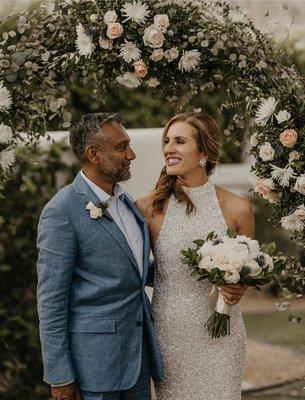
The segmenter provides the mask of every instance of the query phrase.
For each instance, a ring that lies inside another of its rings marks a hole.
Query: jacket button
[[[138,327],[142,326],[142,322],[141,321],[137,321],[136,324]]]

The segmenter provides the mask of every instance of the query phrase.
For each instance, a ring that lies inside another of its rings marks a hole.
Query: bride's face
[[[202,168],[198,166],[199,160],[203,157],[203,153],[198,149],[198,145],[195,138],[195,131],[193,127],[186,122],[177,122],[171,125],[164,140],[164,155],[166,163],[166,173],[169,175],[178,175],[182,178],[200,171]]]

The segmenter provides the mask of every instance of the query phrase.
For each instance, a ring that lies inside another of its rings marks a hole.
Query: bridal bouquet
[[[274,276],[274,267],[282,261],[271,255],[275,255],[275,244],[273,243],[260,245],[256,240],[252,240],[245,236],[238,236],[235,232],[228,230],[227,236],[218,237],[214,232],[210,233],[205,240],[200,239],[193,242],[198,248],[189,248],[186,250],[182,250],[183,260],[192,270],[191,275],[198,280],[208,279],[213,285],[210,295],[210,301],[213,312],[205,325],[211,337],[216,338],[230,334],[230,312],[231,306],[224,302],[224,298],[217,288],[227,284],[238,283],[250,286],[254,286],[257,290],[261,290],[259,286],[266,284],[272,281]]]

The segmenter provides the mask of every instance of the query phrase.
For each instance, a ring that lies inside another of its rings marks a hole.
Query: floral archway
[[[46,134],[48,123],[57,118],[59,127],[68,128],[71,120],[68,86],[74,81],[87,86],[95,97],[102,97],[110,83],[114,94],[123,86],[131,89],[143,86],[166,94],[169,102],[177,102],[186,91],[194,96],[208,88],[225,88],[228,100],[221,108],[231,108],[239,105],[241,110],[234,120],[249,120],[252,128],[251,152],[255,157],[251,180],[254,192],[271,204],[273,221],[291,232],[292,237],[305,238],[305,208],[304,204],[305,188],[305,94],[304,83],[294,67],[280,50],[260,32],[252,24],[241,11],[219,1],[210,4],[197,1],[172,0],[157,2],[153,0],[109,0],[105,2],[96,0],[58,0],[52,13],[43,4],[30,12],[10,16],[1,22],[2,27],[14,24],[15,28],[3,33],[0,48],[0,175],[2,180],[9,176],[14,162],[15,148],[20,139],[33,143]],[[233,130],[235,125],[231,124],[228,129]]]

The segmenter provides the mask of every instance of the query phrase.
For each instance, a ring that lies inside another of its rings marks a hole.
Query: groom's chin
[[[130,170],[125,170],[125,172],[124,170],[122,174],[121,174],[119,182],[122,182],[127,181],[131,178],[131,174]]]

